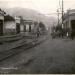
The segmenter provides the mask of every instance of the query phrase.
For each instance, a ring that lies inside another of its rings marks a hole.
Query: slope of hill
[[[11,15],[12,16],[21,16],[25,19],[38,21],[42,21],[46,26],[47,27],[52,25],[53,21],[55,21],[55,18],[53,17],[48,17],[42,14],[41,14],[38,12],[34,10],[25,8],[21,8],[15,7],[15,8],[3,9],[7,12],[6,13]]]

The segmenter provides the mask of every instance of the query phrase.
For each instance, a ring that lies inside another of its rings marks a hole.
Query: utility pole
[[[58,27],[59,25],[59,9],[57,9],[58,19]]]
[[[64,10],[63,6],[64,6],[63,4],[63,0],[62,1],[62,29],[63,27],[63,18]]]

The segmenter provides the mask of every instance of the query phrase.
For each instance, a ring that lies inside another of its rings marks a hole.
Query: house
[[[4,34],[15,34],[16,32],[16,25],[15,20],[12,16],[8,15],[7,14],[4,18]]]
[[[4,10],[3,12],[0,8],[0,36],[2,36],[4,31],[3,32],[4,28]]]
[[[69,33],[71,36],[71,33],[73,33],[75,37],[75,9],[71,9],[73,10],[69,10],[64,14],[63,19],[63,27],[66,33]]]
[[[16,32],[17,34],[20,33],[20,26],[21,22],[20,17],[15,16],[17,17],[15,17],[16,28]]]
[[[21,25],[21,27],[22,31],[27,32],[32,32],[34,28],[34,21],[32,20],[23,20],[23,25]]]

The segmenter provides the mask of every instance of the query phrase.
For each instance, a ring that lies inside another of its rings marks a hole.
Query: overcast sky
[[[59,3],[59,0],[0,0],[0,7],[2,8],[4,8],[2,7],[7,8],[19,7],[26,8],[33,9],[38,11],[44,14],[48,14],[55,13],[59,5],[61,5],[61,0],[60,1]],[[75,0],[64,0],[64,10],[66,10],[70,8],[73,9],[75,8]]]

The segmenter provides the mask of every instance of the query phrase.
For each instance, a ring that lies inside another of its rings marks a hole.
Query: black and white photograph
[[[0,0],[0,74],[75,74],[75,0]]]

